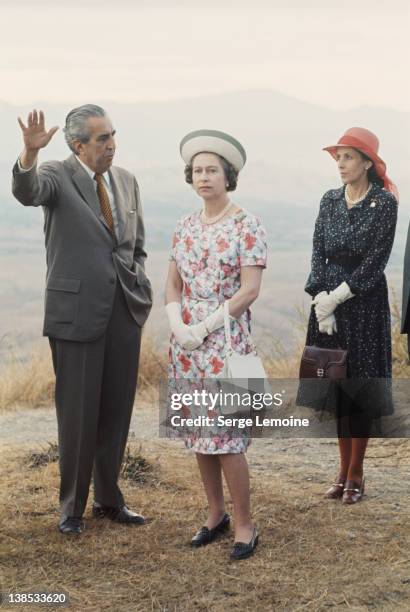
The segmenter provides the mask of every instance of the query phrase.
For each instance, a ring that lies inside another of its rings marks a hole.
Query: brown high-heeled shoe
[[[346,481],[346,479],[339,476],[338,476],[336,480],[332,485],[326,492],[324,496],[325,498],[332,499],[338,499],[342,498],[345,485]]]
[[[356,482],[352,480],[348,480],[346,483],[346,487],[344,488],[343,493],[342,504],[354,504],[361,500],[363,496],[364,492],[364,487],[365,479],[363,475],[360,485]]]

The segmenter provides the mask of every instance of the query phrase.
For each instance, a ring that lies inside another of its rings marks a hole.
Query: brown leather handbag
[[[325,378],[333,380],[338,380],[346,378],[347,374],[347,350],[339,348],[329,349],[316,346],[305,346],[301,360],[299,376],[302,379],[308,378],[312,379],[317,378],[321,379]]]

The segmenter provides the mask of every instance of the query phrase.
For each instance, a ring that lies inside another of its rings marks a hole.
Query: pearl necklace
[[[367,195],[372,187],[372,183],[369,183],[369,184],[368,188],[364,194],[357,199],[355,200],[350,199],[347,192],[347,188],[346,186],[345,193],[345,197],[346,201],[350,206],[354,206],[355,205],[364,199]]]
[[[218,215],[211,217],[207,217],[204,208],[201,212],[201,220],[203,224],[209,225],[213,224],[222,219],[231,207],[233,205],[232,204],[229,200],[227,204]]]

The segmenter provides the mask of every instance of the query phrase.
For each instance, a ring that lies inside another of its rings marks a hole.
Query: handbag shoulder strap
[[[224,321],[225,337],[225,341],[228,353],[232,353],[233,349],[232,348],[231,338],[229,312],[229,301],[227,298],[224,303]]]
[[[231,338],[230,320],[229,307],[229,299],[226,299],[224,303],[224,318],[225,340],[226,344],[228,353],[233,353]],[[253,351],[256,355],[257,350],[247,326],[240,324],[242,323],[238,320],[238,323],[241,325],[243,333],[244,333]]]

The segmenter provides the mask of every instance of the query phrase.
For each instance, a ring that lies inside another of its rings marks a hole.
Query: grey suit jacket
[[[20,172],[16,163],[13,169],[13,195],[25,206],[43,206],[45,220],[44,227],[47,264],[47,278],[43,335],[57,338],[78,341],[92,341],[104,333],[111,313],[117,281],[121,283],[130,312],[138,325],[142,326],[148,317],[152,304],[152,289],[144,270],[146,254],[144,250],[144,228],[138,186],[134,176],[125,170],[117,167],[112,167],[109,172],[118,215],[119,237],[113,237],[101,213],[99,201],[90,177],[72,154],[67,160],[47,162],[26,172]]]
[[[402,333],[406,333],[410,334],[410,223],[409,226],[406,245],[405,252],[404,263],[403,286],[403,293],[402,316],[402,327],[401,329]],[[410,349],[410,342],[409,347]]]

